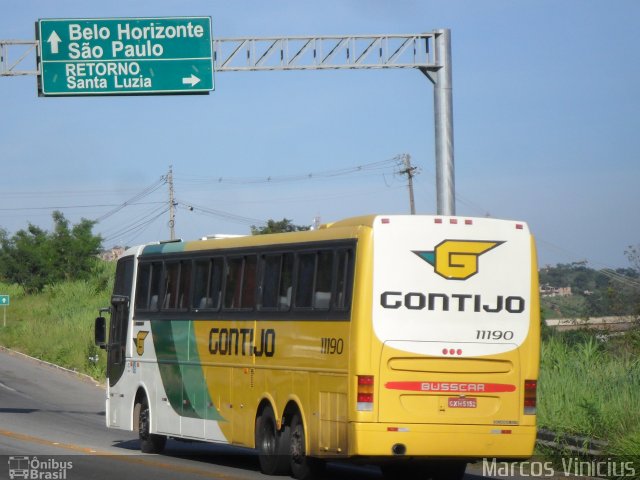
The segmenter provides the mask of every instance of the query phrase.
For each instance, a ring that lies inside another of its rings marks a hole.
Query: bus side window
[[[243,257],[227,258],[227,265],[225,283],[225,287],[224,308],[229,309],[236,309],[240,307],[241,291],[242,279]]]
[[[162,273],[162,262],[154,262],[152,263],[140,263],[138,267],[135,308],[141,310],[145,310],[158,311],[158,300],[160,292]]]
[[[277,254],[275,255],[264,255],[262,258],[263,271],[262,284],[262,303],[261,307],[265,309],[274,309],[278,307],[279,300],[278,296],[279,292],[280,281],[282,262],[282,254]]]
[[[302,253],[298,255],[298,262],[296,283],[295,304],[295,308],[308,308],[312,307],[312,303],[314,290],[314,278],[316,257],[316,253]]]
[[[283,259],[280,279],[279,296],[278,309],[282,311],[290,310],[289,309],[291,305],[293,280],[294,258],[294,253],[283,253]]]
[[[159,300],[161,292],[161,283],[163,271],[163,266],[162,262],[153,262],[151,265],[151,274],[149,294],[149,301],[148,310],[153,311],[158,311],[159,305]]]
[[[218,257],[211,259],[204,259],[195,261],[194,268],[194,290],[192,308],[195,310],[217,310],[220,305],[220,297],[222,280],[223,262],[222,258]]]
[[[256,280],[257,255],[249,255],[245,257],[244,268],[242,279],[242,286],[241,307],[244,309],[253,309],[255,306]]]
[[[244,257],[227,258],[227,272],[225,282],[224,309],[253,309],[255,305],[256,275],[257,255],[248,255]]]
[[[290,252],[285,253],[271,254],[262,256],[262,301],[261,308],[267,310],[275,310],[284,311],[289,310],[291,302],[292,282],[293,274],[294,254]]]
[[[192,268],[192,262],[189,260],[181,262],[180,275],[179,291],[178,302],[177,308],[181,310],[187,310],[189,307],[190,298],[191,294]]]
[[[149,303],[149,290],[151,275],[151,264],[147,263],[140,263],[138,269],[135,307],[138,309],[144,310],[148,309]]]
[[[208,298],[210,298],[211,304],[211,308],[216,309],[220,309],[222,289],[222,278],[224,267],[224,263],[222,258],[218,257],[213,259],[211,273],[209,282],[210,286],[208,290]]]
[[[165,273],[162,306],[162,310],[172,310],[176,308],[179,282],[180,266],[179,262],[165,263]]]
[[[328,310],[331,304],[331,297],[333,265],[333,250],[324,250],[317,253],[317,263],[315,275],[313,306],[315,309]]]
[[[334,300],[334,308],[341,310],[345,310],[349,309],[351,300],[352,276],[353,251],[349,249],[342,249],[337,251],[336,287],[335,290],[336,294]]]

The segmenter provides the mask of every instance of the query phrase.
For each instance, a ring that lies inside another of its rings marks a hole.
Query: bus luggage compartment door
[[[381,361],[379,392],[379,422],[453,424],[517,424],[520,412],[520,377],[517,365],[518,349],[501,354],[499,358],[485,357],[442,357],[418,356],[395,349],[386,344],[383,349]],[[448,342],[446,348],[457,352],[458,348],[464,349],[464,345]]]

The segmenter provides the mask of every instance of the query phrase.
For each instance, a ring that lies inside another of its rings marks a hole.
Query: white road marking
[[[0,387],[1,387],[8,390],[13,392],[17,392],[18,391],[13,388],[8,386],[1,382],[0,383]]]

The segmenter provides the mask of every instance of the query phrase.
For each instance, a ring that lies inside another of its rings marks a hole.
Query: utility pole
[[[411,164],[410,154],[403,154],[402,156],[404,169],[399,171],[399,174],[403,175],[407,175],[408,179],[408,185],[410,205],[410,211],[412,215],[415,215],[415,207],[413,187],[413,178],[417,173],[417,167],[413,167]]]
[[[174,191],[173,178],[172,165],[169,165],[169,171],[167,177],[167,182],[169,186],[169,220],[168,224],[170,229],[170,240],[175,240],[175,206]]]

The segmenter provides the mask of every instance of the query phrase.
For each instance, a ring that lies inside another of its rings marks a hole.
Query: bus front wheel
[[[143,453],[161,453],[165,446],[167,438],[164,436],[150,433],[150,412],[147,398],[146,397],[142,399],[140,404],[136,405],[136,411],[139,407],[138,422],[138,429],[140,441],[140,448]]]

